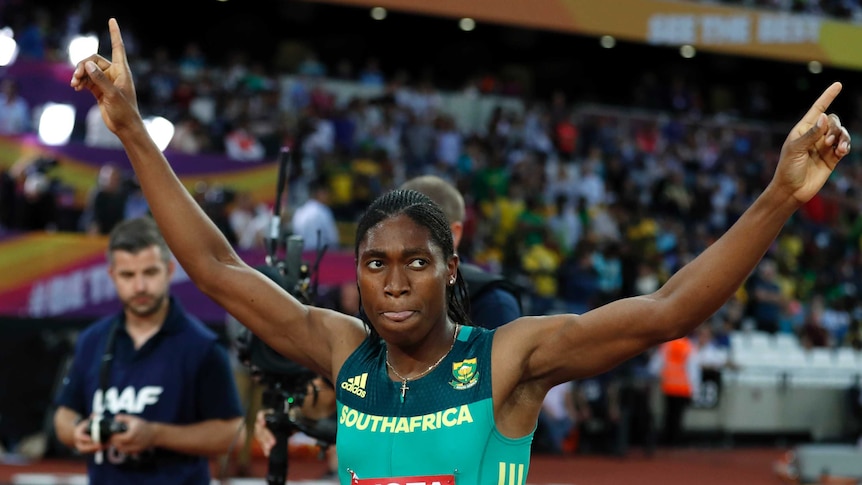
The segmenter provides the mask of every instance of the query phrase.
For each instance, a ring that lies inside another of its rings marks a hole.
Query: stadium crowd
[[[337,220],[350,225],[371,199],[416,174],[435,173],[453,182],[465,195],[469,217],[460,251],[462,257],[509,276],[527,288],[527,311],[586,309],[626,295],[647,293],[707,246],[732,223],[772,173],[782,132],[769,118],[770,106],[782,103],[761,86],[749,85],[745,112],[727,111],[723,85],[697,86],[679,72],[643,73],[633,82],[634,102],[628,106],[586,104],[561,89],[544,97],[528,95],[507,79],[490,75],[464,80],[463,92],[477,98],[503,95],[518,102],[496,107],[479,127],[471,127],[443,108],[443,94],[430,79],[412,79],[404,72],[384,74],[372,59],[357,71],[321,63],[310,46],[293,60],[293,71],[277,71],[238,55],[226,65],[211,65],[198,45],[190,42],[177,59],[162,50],[136,67],[142,112],[162,115],[176,123],[176,134],[167,149],[188,153],[222,153],[241,162],[273,161],[282,146],[290,146],[301,167],[295,186],[323,177],[331,187],[330,205]],[[862,289],[862,218],[857,195],[862,169],[858,153],[842,163],[847,166],[787,226],[763,266],[713,321],[717,336],[742,327],[797,334],[807,346],[862,346],[862,304],[857,296]],[[133,184],[106,166],[83,214],[64,227],[106,234],[117,221],[146,211]],[[267,208],[228,188],[200,192],[202,203],[216,201],[220,212],[212,214],[239,245],[261,244]],[[2,224],[8,229],[57,228],[57,221],[16,216],[16,184],[24,181],[14,166],[6,172]],[[37,9],[44,28],[28,42],[30,55],[52,60],[51,43],[74,24],[74,15],[57,25]],[[377,94],[339,99],[329,86],[343,81]],[[100,146],[117,146],[95,123],[87,125],[84,143]],[[860,137],[858,120],[848,121],[850,131]]]
[[[624,98],[598,100],[563,90],[533,94],[524,78],[500,72],[464,77],[460,91],[444,91],[435,79],[413,77],[405,71],[384,72],[375,58],[325,65],[310,44],[266,66],[238,52],[225,63],[210,61],[201,46],[190,41],[179,56],[159,49],[152,58],[134,57],[141,113],[162,115],[175,123],[176,132],[166,151],[227,156],[243,164],[275,161],[284,145],[290,147],[300,169],[291,183],[290,212],[312,194],[307,188],[325,181],[329,194],[325,200],[339,224],[352,225],[373,198],[418,174],[435,174],[452,182],[463,194],[468,207],[459,256],[518,282],[524,289],[524,313],[581,312],[625,296],[650,293],[724,232],[751,202],[773,173],[785,130],[777,109],[784,102],[763,82],[734,85],[696,82],[684,68],[634,74]],[[822,191],[789,222],[760,267],[698,335],[700,347],[728,347],[730,333],[741,328],[796,335],[805,347],[862,347],[862,209],[857,192],[862,185],[862,154],[853,152]],[[50,180],[51,160],[27,160],[0,173],[0,231],[56,229],[107,235],[116,224],[148,211],[131,174],[105,164],[85,207],[73,211],[61,181]],[[649,397],[636,381],[648,371],[648,354],[633,359],[619,372],[576,383],[572,393],[553,393],[543,415],[558,416],[581,433],[581,451],[625,454],[626,439],[594,435],[591,424],[604,414],[620,414],[621,401],[628,399],[628,412],[650,413]],[[243,249],[263,248],[271,211],[250,194],[229,187],[201,185],[196,195],[231,241]],[[62,57],[58,47],[81,20],[73,14],[61,18],[37,9],[22,17],[23,57],[51,63]],[[34,132],[26,111],[36,109],[17,93],[16,81],[1,75],[0,136]],[[860,1],[727,2],[732,4],[825,14],[859,20]],[[477,122],[447,108],[446,97],[455,94],[468,99],[504,100]],[[80,141],[91,146],[119,149],[118,140],[104,128],[98,110],[92,110]],[[574,432],[557,436],[539,431],[536,445],[552,453],[572,451]],[[844,120],[854,137],[862,138],[859,119]],[[847,85],[858,113],[862,113],[862,95]],[[659,438],[643,432],[641,443],[649,450]],[[629,419],[644,429],[652,417],[632,415]],[[629,375],[628,389],[620,390],[619,374]],[[137,40],[131,35],[129,49],[134,52]]]

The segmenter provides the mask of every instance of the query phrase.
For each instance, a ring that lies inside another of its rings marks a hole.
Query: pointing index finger
[[[126,63],[125,54],[125,49],[124,44],[118,23],[115,18],[111,18],[108,20],[112,47],[112,63]]]
[[[834,82],[824,91],[814,103],[801,120],[809,125],[814,125],[821,114],[826,112],[832,102],[840,92],[842,88],[842,84],[839,82]]]

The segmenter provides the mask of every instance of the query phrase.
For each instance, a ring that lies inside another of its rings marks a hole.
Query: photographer
[[[88,457],[88,475],[90,485],[126,483],[179,484],[210,484],[210,468],[208,458],[228,452],[236,441],[243,439],[242,410],[226,351],[217,341],[217,335],[185,311],[177,299],[169,295],[169,284],[176,267],[169,250],[152,218],[143,217],[120,222],[110,234],[108,250],[109,272],[124,310],[95,322],[78,337],[73,361],[57,397],[54,424],[58,440]]]
[[[58,160],[47,157],[23,158],[13,164],[9,169],[0,173],[0,225],[13,229],[32,231],[58,229],[58,206],[57,197],[62,187],[60,181],[51,174],[59,164]]]

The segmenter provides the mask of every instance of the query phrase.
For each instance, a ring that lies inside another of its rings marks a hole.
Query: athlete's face
[[[437,323],[446,319],[446,288],[458,268],[456,258],[446,259],[440,247],[433,243],[428,229],[416,223],[406,215],[400,215],[382,221],[368,231],[359,246],[357,276],[364,310],[379,334],[388,341],[399,340],[405,344],[417,341]],[[423,329],[417,335],[414,329]]]
[[[170,280],[175,268],[172,259],[165,263],[161,250],[158,246],[151,246],[136,253],[132,253],[124,251],[112,251],[112,261],[109,267],[109,273],[115,285],[117,292],[126,312],[141,317],[145,317],[153,314],[166,305]]]

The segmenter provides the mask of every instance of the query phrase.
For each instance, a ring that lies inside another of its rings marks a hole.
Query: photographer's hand
[[[127,428],[126,431],[112,435],[110,442],[119,451],[128,454],[140,453],[154,446],[154,428],[152,423],[138,417],[124,414],[119,414],[114,417],[115,421],[125,424]]]
[[[91,422],[90,419],[84,419],[76,424],[73,432],[74,446],[77,451],[82,454],[90,454],[106,448],[108,446],[104,444],[99,444],[94,441],[88,431]]]
[[[267,427],[265,419],[267,413],[273,412],[271,410],[265,409],[263,410],[259,410],[256,416],[254,428],[254,435],[263,452],[266,457],[269,457],[271,451],[275,444],[275,437],[271,430]]]
[[[63,406],[59,406],[54,415],[54,429],[57,439],[69,448],[74,449],[80,453],[85,454],[91,454],[103,448],[92,439],[88,432],[91,416],[87,418],[83,418],[81,414],[70,408]]]

